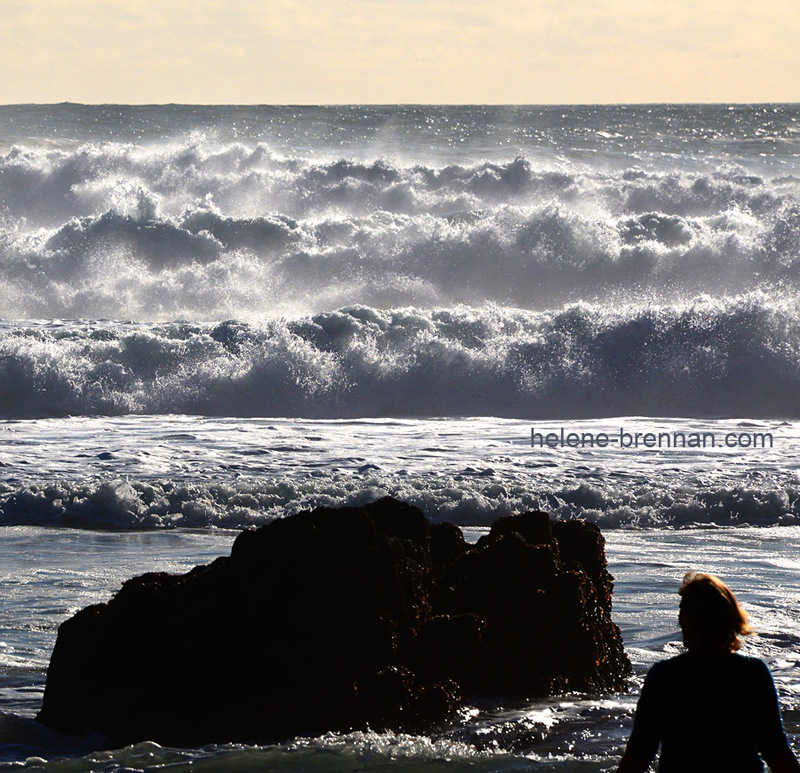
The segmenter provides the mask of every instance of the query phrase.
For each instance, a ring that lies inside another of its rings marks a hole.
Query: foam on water
[[[630,167],[635,162],[672,166],[679,162],[700,168],[747,156],[764,169],[780,169],[791,165],[800,147],[797,127],[800,110],[796,104],[730,105],[439,106],[435,105],[356,106],[238,106],[172,105],[150,106],[61,104],[3,106],[0,110],[1,147],[23,144],[49,148],[114,140],[145,145],[178,137],[214,139],[219,142],[269,143],[282,155],[335,159],[343,157],[365,160],[383,156],[414,159],[442,164],[458,163],[484,157],[494,160],[513,154],[532,154],[543,160],[592,163],[600,154],[608,165]]]
[[[389,494],[419,507],[431,518],[465,525],[487,524],[506,514],[542,508],[563,519],[583,518],[607,527],[665,527],[790,524],[800,522],[800,426],[795,422],[653,420],[631,417],[606,420],[535,423],[497,419],[310,421],[267,419],[210,419],[189,415],[110,418],[78,418],[0,423],[0,525],[31,524],[99,529],[245,528],[316,506],[360,505]],[[531,430],[541,433],[575,433],[576,437],[606,433],[617,441],[620,433],[694,437],[705,440],[697,447],[621,447],[619,441],[604,447],[531,447]],[[729,437],[750,445],[725,446]]]
[[[15,149],[0,157],[0,315],[7,318],[82,317],[148,320],[250,318],[330,310],[353,303],[382,307],[496,303],[532,309],[551,308],[573,300],[684,298],[703,292],[736,294],[757,286],[797,290],[800,237],[800,176],[758,176],[735,164],[711,171],[608,170],[583,166],[538,170],[527,158],[462,166],[404,166],[389,160],[321,162],[278,158],[267,147],[202,143],[146,147],[109,143],[66,150]]]
[[[9,558],[0,569],[0,770],[256,769],[340,771],[358,769],[551,770],[612,771],[628,731],[636,696],[574,696],[522,706],[479,706],[455,726],[423,738],[368,732],[260,746],[166,749],[150,743],[103,752],[103,739],[58,739],[33,723],[57,624],[80,606],[107,598],[126,576],[153,568],[178,569],[208,558],[239,529],[317,505],[361,504],[389,493],[420,506],[431,518],[466,524],[471,538],[498,516],[535,508],[621,528],[607,531],[618,591],[614,603],[639,680],[648,664],[677,651],[674,588],[685,569],[708,568],[737,583],[763,634],[748,646],[772,666],[791,737],[798,732],[797,524],[800,514],[800,321],[800,105],[544,107],[144,107],[63,105],[0,107],[0,539]],[[675,432],[775,436],[767,448],[537,448],[529,446],[531,426],[541,431]]]
[[[360,305],[304,318],[249,324],[231,321],[220,324],[128,324],[65,322],[7,324],[0,327],[0,414],[6,417],[180,413],[214,415],[327,417],[496,415],[535,418],[609,416],[631,414],[662,416],[800,416],[800,308],[795,297],[773,298],[757,293],[733,298],[700,298],[683,304],[606,307],[582,303],[545,313],[493,307],[425,310],[410,308],[385,311]]]

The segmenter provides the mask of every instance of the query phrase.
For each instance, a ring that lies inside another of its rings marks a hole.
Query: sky
[[[0,104],[57,102],[269,104],[396,103],[485,103],[800,102],[800,0],[455,0],[29,0],[0,0]]]

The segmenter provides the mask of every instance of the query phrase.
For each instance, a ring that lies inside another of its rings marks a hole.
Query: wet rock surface
[[[621,690],[630,667],[617,626],[610,620],[612,579],[606,568],[603,536],[595,525],[578,522],[553,522],[545,512],[532,512],[500,519],[476,545],[467,544],[457,526],[429,523],[418,509],[390,497],[360,508],[314,509],[238,535],[230,555],[181,575],[151,573],[129,580],[108,603],[87,607],[62,624],[50,663],[40,720],[53,728],[72,733],[100,732],[120,744],[148,739],[180,746],[225,741],[271,741],[302,734],[363,727],[421,731],[445,720],[468,698],[533,698],[568,690],[597,692]]]

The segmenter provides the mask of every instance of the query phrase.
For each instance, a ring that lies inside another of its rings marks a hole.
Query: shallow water
[[[789,735],[800,742],[800,591],[796,579],[800,561],[800,527],[747,527],[681,530],[610,530],[605,533],[610,568],[615,577],[614,620],[619,624],[635,671],[629,694],[620,696],[568,696],[528,704],[476,706],[451,727],[438,729],[429,736],[359,733],[303,739],[272,747],[218,746],[185,750],[165,749],[151,744],[87,755],[102,739],[67,740],[40,730],[30,719],[40,707],[46,665],[59,623],[83,605],[106,600],[128,576],[151,570],[180,571],[228,552],[235,532],[160,531],[140,533],[102,533],[28,526],[0,529],[4,555],[11,557],[0,574],[3,628],[0,632],[0,696],[3,769],[15,769],[26,759],[25,768],[49,770],[139,770],[161,766],[282,770],[375,768],[453,765],[489,771],[518,770],[533,763],[548,770],[611,770],[628,733],[638,688],[649,664],[680,651],[676,591],[684,572],[698,568],[719,574],[728,581],[750,613],[759,635],[747,641],[745,651],[765,659],[773,671]],[[482,530],[473,528],[466,533],[474,540]]]

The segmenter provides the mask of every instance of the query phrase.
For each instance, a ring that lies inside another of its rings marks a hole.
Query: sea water
[[[103,770],[174,768],[301,771],[370,769],[613,770],[629,731],[638,687],[650,663],[680,651],[675,592],[685,570],[705,568],[730,581],[761,633],[745,646],[772,667],[790,737],[799,740],[800,585],[800,304],[800,106],[474,107],[147,107],[58,105],[0,107],[0,760],[0,769]],[[457,522],[473,540],[498,516],[534,508],[597,522],[604,530],[615,587],[614,611],[636,671],[628,695],[557,696],[545,701],[474,705],[454,722],[423,737],[365,732],[290,740],[281,745],[166,749],[150,743],[109,750],[100,738],[60,738],[34,723],[58,624],[85,605],[108,599],[128,576],[151,570],[182,571],[228,552],[237,532],[316,505],[360,504],[388,494],[416,504],[433,520]]]

